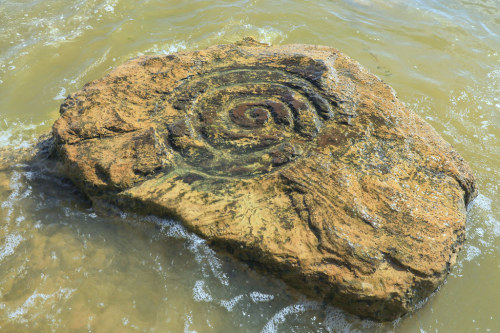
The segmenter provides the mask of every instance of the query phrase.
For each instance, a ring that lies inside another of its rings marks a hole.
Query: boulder
[[[466,205],[478,194],[471,169],[454,149],[439,136],[434,129],[398,100],[393,89],[344,54],[331,47],[304,45],[267,46],[246,38],[240,43],[210,47],[206,50],[135,58],[116,68],[103,78],[86,84],[83,89],[68,96],[60,108],[61,115],[53,127],[56,154],[67,176],[95,202],[106,202],[130,210],[178,219],[190,230],[203,237],[214,247],[227,252],[263,271],[270,272],[307,296],[323,300],[357,315],[381,321],[393,320],[412,310],[432,293],[445,279],[465,238]]]

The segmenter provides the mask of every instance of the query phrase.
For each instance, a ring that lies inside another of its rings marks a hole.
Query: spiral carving
[[[118,205],[126,210],[175,218],[213,245],[279,276],[293,287],[299,287],[308,295],[318,295],[351,312],[384,321],[391,320],[410,311],[442,283],[454,261],[465,232],[465,205],[477,195],[477,186],[471,170],[461,157],[424,122],[399,102],[392,89],[357,63],[333,48],[309,45],[266,46],[251,39],[234,44],[214,46],[205,50],[133,59],[68,97],[61,106],[61,116],[53,126],[54,146],[51,151],[59,161],[61,170],[96,203],[104,202]]]
[[[296,64],[285,69],[262,66],[226,68],[189,78],[173,90],[167,101],[183,115],[167,126],[166,134],[171,147],[182,155],[186,163],[208,174],[230,176],[253,176],[273,171],[295,160],[307,152],[309,142],[317,136],[326,121],[334,116],[334,107],[323,95],[317,83],[324,70],[322,63],[312,61],[307,71]]]

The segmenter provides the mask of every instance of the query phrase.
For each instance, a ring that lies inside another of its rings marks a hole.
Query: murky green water
[[[351,332],[500,332],[500,4],[498,0],[439,1],[427,0],[355,0],[351,1],[261,0],[220,1],[45,0],[27,1],[1,0],[0,5],[0,146],[25,147],[30,139],[49,130],[64,96],[130,58],[138,55],[198,49],[251,36],[272,44],[307,43],[335,46],[360,62],[395,88],[400,98],[436,128],[470,163],[478,178],[480,194],[470,208],[467,243],[447,283],[419,311],[396,322],[380,325],[365,321],[292,294],[281,282],[257,274],[209,249],[203,241],[172,221],[126,215],[112,217],[98,216],[73,187],[42,169],[27,170],[13,163],[0,170],[0,332]]]

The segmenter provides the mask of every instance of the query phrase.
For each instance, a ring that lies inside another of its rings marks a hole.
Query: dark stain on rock
[[[185,183],[190,185],[197,181],[201,181],[205,179],[205,177],[199,174],[193,173],[189,173],[184,175],[175,177],[174,179],[177,181],[179,180]]]

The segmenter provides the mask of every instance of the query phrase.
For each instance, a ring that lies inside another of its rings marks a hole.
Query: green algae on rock
[[[355,314],[381,321],[392,320],[412,310],[441,284],[447,275],[465,238],[466,205],[477,195],[475,180],[468,165],[430,126],[403,105],[389,86],[334,48],[308,45],[267,46],[248,39],[240,43],[216,46],[200,51],[135,58],[69,96],[61,106],[61,116],[53,126],[56,154],[66,173],[92,200],[110,202],[123,208],[178,218],[191,230],[208,240],[210,244],[275,275],[310,297],[319,298]]]

